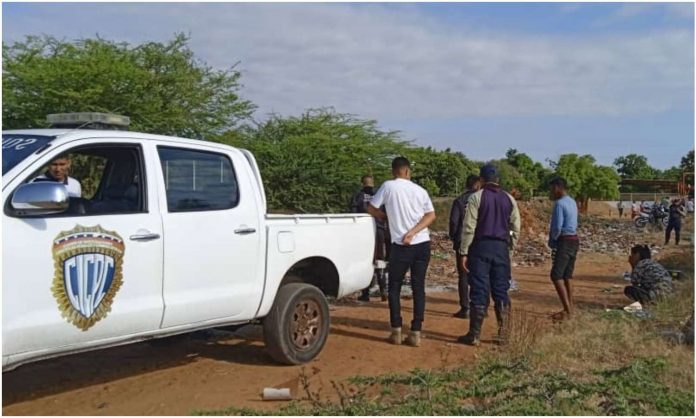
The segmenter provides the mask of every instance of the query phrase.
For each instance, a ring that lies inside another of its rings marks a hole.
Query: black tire
[[[639,228],[643,228],[646,227],[648,222],[647,218],[640,216],[638,216],[634,221],[635,226]]]
[[[329,333],[330,323],[328,304],[324,295],[317,287],[304,283],[290,283],[283,286],[279,289],[270,312],[263,322],[264,337],[267,351],[274,360],[284,364],[295,365],[305,363],[315,358],[321,351],[325,344]]]

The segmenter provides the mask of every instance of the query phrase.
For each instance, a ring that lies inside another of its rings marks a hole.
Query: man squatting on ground
[[[550,189],[550,198],[555,201],[552,213],[548,245],[552,250],[552,265],[550,276],[564,309],[563,311],[553,314],[552,318],[559,321],[572,315],[574,306],[573,293],[571,280],[573,276],[574,268],[579,248],[579,239],[577,235],[578,214],[577,205],[574,199],[567,195],[565,178],[557,177],[549,181]]]
[[[461,241],[462,226],[469,198],[474,193],[480,189],[480,181],[479,176],[471,175],[466,178],[466,191],[453,202],[450,214],[449,229],[449,236],[453,243],[453,248],[455,252],[458,275],[458,289],[460,306],[460,310],[452,316],[464,319],[469,319],[469,293],[468,276],[466,272],[462,267],[461,260],[462,257],[459,252]]]
[[[362,188],[352,198],[349,207],[350,213],[368,213],[368,205],[375,193],[374,188],[374,181],[372,175],[365,175],[361,177]],[[381,260],[388,260],[390,249],[390,237],[387,222],[384,220],[376,219],[376,235],[375,244],[374,261]],[[358,299],[361,301],[369,301],[369,291],[374,283],[375,279],[377,280],[382,301],[387,301],[386,288],[386,278],[383,269],[375,269],[373,280],[362,292]]]
[[[432,202],[425,189],[410,181],[411,173],[409,161],[403,157],[396,157],[392,162],[392,171],[394,179],[383,183],[372,199],[368,207],[369,213],[376,218],[388,221],[392,242],[388,269],[389,273],[388,294],[390,314],[391,334],[388,340],[393,344],[402,344],[401,332],[402,322],[400,302],[401,289],[406,272],[410,269],[413,298],[413,318],[409,335],[405,343],[416,347],[420,345],[420,335],[425,309],[425,279],[430,257],[430,240],[428,228],[436,218]],[[377,208],[383,205],[386,207],[386,214]]]
[[[470,289],[470,328],[467,334],[458,338],[458,342],[476,346],[480,345],[480,334],[489,294],[492,293],[498,326],[498,342],[504,344],[507,340],[511,303],[508,295],[511,273],[511,253],[518,240],[521,221],[516,201],[510,194],[501,189],[496,167],[491,164],[486,164],[480,170],[482,189],[470,196],[462,228],[461,245],[459,251],[461,257],[461,268],[468,273]]]
[[[635,245],[631,250],[628,261],[632,268],[631,279],[632,285],[625,287],[624,294],[633,301],[637,301],[644,305],[649,303],[672,292],[673,286],[671,275],[662,265],[651,259],[651,249],[646,245]]]

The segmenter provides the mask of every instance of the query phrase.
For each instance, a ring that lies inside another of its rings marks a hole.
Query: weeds
[[[659,331],[665,326],[678,326],[693,311],[694,291],[692,266],[693,252],[683,255],[673,255],[662,261],[669,268],[678,268],[686,272],[686,277],[678,283],[673,296],[650,307],[656,320],[640,320],[621,311],[582,311],[561,326],[544,329],[540,320],[521,310],[513,311],[508,345],[502,350],[487,352],[476,364],[452,369],[430,370],[417,369],[407,374],[389,374],[381,376],[360,376],[349,379],[344,383],[331,382],[339,402],[321,401],[319,396],[310,392],[306,379],[302,380],[306,395],[306,400],[293,402],[267,414],[274,415],[605,415],[694,415],[694,356],[692,348],[673,344],[661,337]],[[201,415],[264,415],[268,412],[243,408],[231,408],[218,411],[196,412]]]

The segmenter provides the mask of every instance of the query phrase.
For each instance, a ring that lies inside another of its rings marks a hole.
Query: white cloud
[[[676,17],[687,19],[694,19],[694,4],[690,2],[688,3],[668,3],[663,5],[667,8],[668,13]]]
[[[573,13],[581,9],[581,4],[579,3],[563,3],[558,6],[558,10],[563,13]]]
[[[85,4],[69,7],[41,6],[41,10],[62,10],[41,16],[5,22],[4,32],[12,38],[26,31],[64,34],[70,37],[99,35],[136,42],[153,39],[164,40],[177,31],[191,32],[193,49],[200,58],[221,69],[241,60],[244,88],[243,95],[259,105],[261,115],[271,111],[294,115],[309,107],[334,106],[337,110],[376,119],[451,118],[469,116],[524,115],[620,115],[661,112],[693,104],[694,43],[692,31],[673,30],[635,35],[564,37],[556,35],[533,36],[507,35],[504,28],[490,28],[485,35],[466,28],[447,28],[411,9],[391,9],[380,5],[358,6],[339,4],[169,4]]]
[[[677,3],[671,3],[624,3],[616,10],[614,14],[606,16],[600,19],[600,23],[607,24],[629,20],[647,13],[654,13],[662,11],[667,19],[678,20],[693,19],[694,15],[694,4],[685,2]]]

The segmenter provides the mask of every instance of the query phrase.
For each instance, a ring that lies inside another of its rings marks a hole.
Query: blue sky
[[[692,3],[543,3],[273,4],[3,3],[3,42],[12,42],[30,34],[44,33],[67,39],[99,36],[127,42],[162,41],[181,31],[191,34],[191,45],[197,56],[217,68],[226,68],[238,62],[244,86],[241,94],[260,106],[254,118],[262,120],[271,112],[294,116],[308,108],[332,106],[337,110],[380,121],[382,128],[401,131],[404,138],[441,149],[449,147],[478,160],[501,158],[507,148],[517,148],[538,160],[555,159],[562,153],[592,153],[602,164],[611,164],[615,157],[634,152],[645,154],[652,165],[662,169],[678,163],[681,156],[694,147],[694,7]]]

